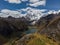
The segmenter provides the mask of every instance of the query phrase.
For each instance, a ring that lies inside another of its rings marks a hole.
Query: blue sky
[[[60,8],[60,0],[46,0],[46,2],[45,6],[41,5],[40,5],[36,7],[31,6],[27,5],[25,5],[29,3],[29,1],[23,2],[18,4],[14,3],[9,3],[9,2],[4,0],[0,0],[0,10],[5,9],[16,10],[20,10],[20,9],[29,7],[33,8],[42,9],[55,10],[59,10]]]

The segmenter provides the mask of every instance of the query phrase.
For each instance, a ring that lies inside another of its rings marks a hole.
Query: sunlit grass
[[[49,39],[46,37],[39,34],[34,34],[35,36],[35,38],[29,41],[30,42],[26,44],[29,45],[58,45],[58,43],[57,42],[53,42],[53,40]]]

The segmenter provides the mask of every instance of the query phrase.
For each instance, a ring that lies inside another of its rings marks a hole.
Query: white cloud
[[[27,0],[20,0],[24,2],[27,1],[29,0]]]
[[[45,6],[46,2],[46,0],[30,0],[30,4],[27,4],[34,7],[36,7],[41,5]]]
[[[17,4],[28,1],[29,0],[4,0],[7,1],[10,3],[16,3]]]
[[[44,6],[46,4],[46,0],[4,0],[7,1],[10,3],[16,3],[17,4],[28,1],[29,2],[31,2],[25,5],[29,5],[35,7],[42,5]]]
[[[29,0],[29,2],[34,3],[38,2],[40,0]]]
[[[4,0],[7,1],[10,3],[14,3],[18,4],[22,2],[19,0]]]
[[[11,16],[17,18],[24,16],[25,16],[25,14],[21,14],[21,12],[12,10],[4,9],[2,11],[1,9],[0,17],[6,17]]]

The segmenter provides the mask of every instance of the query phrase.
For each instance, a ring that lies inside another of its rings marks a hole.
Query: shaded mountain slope
[[[39,31],[38,31],[40,34],[47,35],[48,38],[54,39],[54,41],[59,41],[60,42],[60,14],[57,15],[50,15],[50,16],[48,15],[49,17],[46,16],[46,17],[44,17],[39,20],[38,23],[37,23],[38,25],[37,25],[39,27]],[[50,16],[52,16],[51,18]],[[48,18],[50,19],[48,20]],[[47,17],[47,19],[46,18]],[[50,17],[50,18],[49,17]]]
[[[8,41],[12,38],[12,39],[17,37],[20,38],[24,35],[24,32],[28,30],[28,25],[25,21],[16,19],[10,19],[10,20],[7,18],[0,18],[0,33],[1,37],[0,35],[1,39],[0,37],[1,40],[0,41],[1,45]]]

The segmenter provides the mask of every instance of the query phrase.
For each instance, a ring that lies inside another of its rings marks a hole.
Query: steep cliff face
[[[39,32],[40,34],[47,35],[47,37],[52,38],[56,41],[56,40],[59,41],[60,41],[60,14],[56,15],[49,15],[40,19],[37,24],[38,24],[39,29],[38,33]]]

